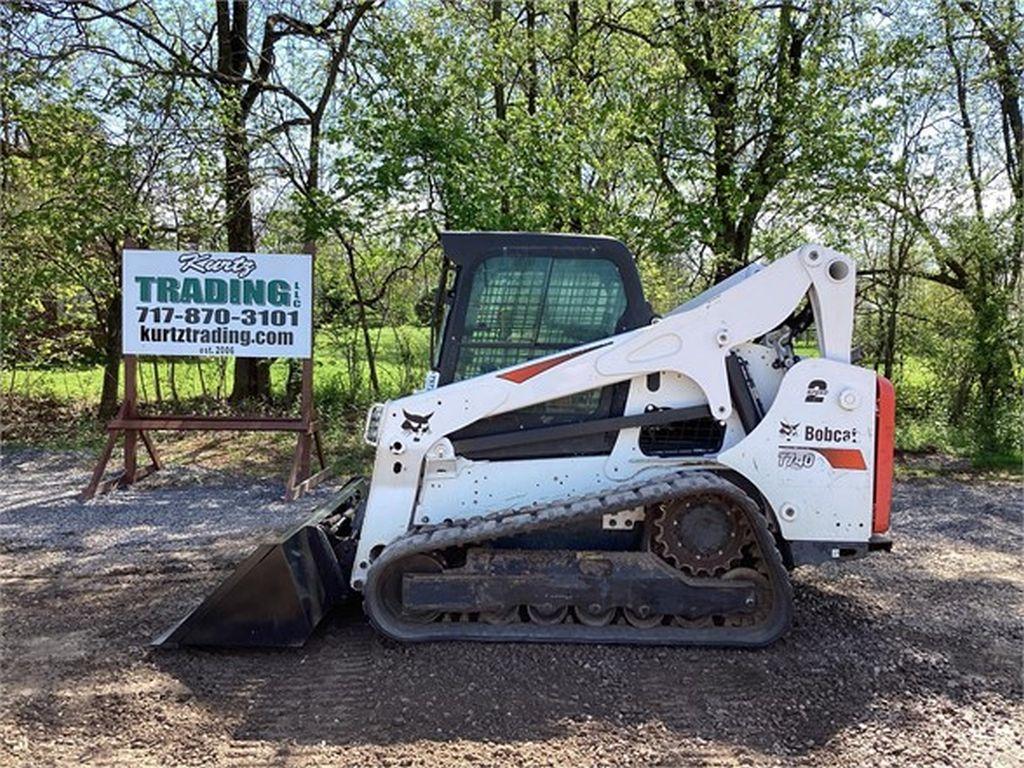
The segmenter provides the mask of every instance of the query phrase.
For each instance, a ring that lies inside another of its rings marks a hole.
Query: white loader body
[[[533,362],[446,385],[386,403],[380,414],[372,483],[351,581],[358,590],[376,554],[415,525],[484,515],[503,508],[584,495],[664,471],[666,467],[729,468],[744,476],[767,499],[784,540],[847,544],[871,539],[875,486],[876,374],[850,364],[855,292],[855,265],[849,257],[818,244],[801,247],[764,268],[744,270],[650,325]],[[646,457],[637,447],[638,428],[621,430],[610,455],[494,462],[469,460],[457,455],[447,435],[483,418],[624,381],[631,382],[625,416],[651,409],[705,404],[726,427],[726,437],[718,454],[683,458]],[[813,305],[821,357],[803,360],[788,367],[772,347],[751,343],[781,325],[806,294]],[[751,434],[743,433],[726,376],[726,358],[732,351],[741,356],[766,414]],[[660,374],[660,387],[652,393],[647,385],[650,374]],[[408,415],[430,416],[411,430]]]
[[[300,646],[334,607],[356,598],[376,629],[397,641],[578,642],[763,647],[782,637],[791,625],[794,605],[788,570],[799,565],[852,558],[891,547],[888,535],[894,405],[891,384],[851,362],[856,273],[849,257],[819,245],[807,245],[766,266],[752,265],[658,319],[644,298],[635,259],[621,242],[602,237],[522,233],[443,233],[445,264],[436,308],[447,307],[436,360],[424,391],[372,407],[366,421],[366,441],[376,446],[371,478],[354,478],[304,523],[257,550],[199,606],[158,638],[157,645]],[[799,360],[791,339],[814,323],[819,356]]]

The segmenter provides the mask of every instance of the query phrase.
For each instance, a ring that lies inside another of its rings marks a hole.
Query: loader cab
[[[649,324],[654,314],[645,300],[634,258],[622,242],[606,237],[552,234],[505,233],[444,233],[441,237],[444,254],[454,269],[454,281],[446,293],[445,314],[436,364],[440,385],[478,376]],[[629,383],[620,383],[486,419],[469,426],[451,437],[471,437],[622,415]],[[573,438],[555,445],[499,449],[474,458],[531,458],[608,453],[614,443],[615,433]]]

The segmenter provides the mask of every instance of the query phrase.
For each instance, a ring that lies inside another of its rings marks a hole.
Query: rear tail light
[[[876,424],[874,478],[874,498],[872,532],[881,534],[889,531],[892,490],[894,446],[895,412],[895,391],[892,383],[884,377],[878,375],[876,393]]]

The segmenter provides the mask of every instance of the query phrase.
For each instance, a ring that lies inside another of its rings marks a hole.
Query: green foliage
[[[233,362],[228,359],[210,359],[180,358],[173,361],[160,358],[147,358],[140,363],[138,374],[140,400],[148,407],[163,408],[204,403],[208,407],[225,398],[230,389]],[[336,416],[340,418],[353,409],[361,409],[376,399],[369,386],[367,362],[354,338],[355,329],[347,328],[337,334],[321,333],[315,351],[315,376],[318,407],[325,418]],[[49,400],[89,404],[98,401],[102,387],[103,369],[98,365],[62,366],[6,369],[0,382],[0,390],[5,395],[28,399]],[[421,386],[427,369],[428,334],[425,328],[413,325],[374,329],[383,398],[397,397]],[[283,403],[286,360],[273,363],[277,367],[273,395],[278,405]]]
[[[5,158],[5,186],[0,203],[0,252],[4,253],[1,321],[9,359],[17,362],[66,363],[98,360],[103,354],[105,322],[111,302],[119,296],[120,246],[125,233],[141,231],[142,213],[134,203],[131,149],[111,146],[97,117],[72,101],[61,100],[33,107],[11,104],[17,132],[26,137],[25,151]]]
[[[346,424],[354,408],[419,387],[432,348],[428,332],[440,271],[436,234],[443,229],[584,232],[618,236],[636,253],[648,299],[662,313],[756,256],[773,257],[806,240],[821,240],[857,256],[860,266],[857,342],[867,363],[892,376],[899,392],[899,446],[992,456],[1019,456],[1022,436],[1021,249],[1024,242],[1024,183],[1011,106],[1020,81],[1020,13],[953,0],[898,5],[884,10],[860,0],[760,3],[561,2],[417,3],[376,8],[361,22],[322,112],[312,112],[327,69],[324,57],[341,49],[337,29],[277,40],[272,78],[256,82],[257,58],[231,88],[196,75],[213,12],[186,5],[169,15],[145,0],[126,12],[148,31],[171,39],[169,50],[108,19],[61,26],[44,9],[0,8],[0,35],[25,22],[55,51],[87,32],[104,46],[50,60],[6,58],[0,67],[3,151],[0,155],[0,255],[3,261],[0,316],[5,368],[16,393],[95,401],[100,390],[97,364],[116,355],[119,248],[127,236],[149,246],[221,248],[226,243],[223,139],[239,90],[261,94],[246,106],[245,143],[250,154],[258,249],[288,253],[316,246],[317,394],[324,414]],[[181,361],[170,393],[170,361],[146,362],[142,378],[149,397],[193,403],[227,396],[231,363]],[[287,360],[272,364],[273,400],[286,401]],[[287,12],[317,19],[323,4],[298,0]],[[254,6],[252,32],[266,20]]]
[[[984,453],[994,453],[1008,446],[1021,446],[1024,435],[1024,411],[1021,396],[1024,383],[1024,329],[1021,320],[1019,298],[1009,277],[1012,273],[1007,264],[1008,243],[1000,242],[1000,234],[987,220],[954,221],[949,227],[949,257],[964,266],[967,273],[965,298],[970,310],[964,321],[956,363],[957,373],[950,411],[950,422],[959,428],[967,424],[978,450]]]

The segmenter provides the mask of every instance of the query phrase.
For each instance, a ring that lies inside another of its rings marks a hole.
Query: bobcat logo
[[[403,430],[413,435],[413,440],[418,441],[420,437],[429,433],[429,420],[433,416],[433,412],[423,415],[412,414],[403,409],[403,414],[405,419],[401,425]]]
[[[780,425],[779,434],[786,438],[787,441],[791,440],[797,433],[800,423],[795,423],[791,424],[784,421],[780,421]]]

